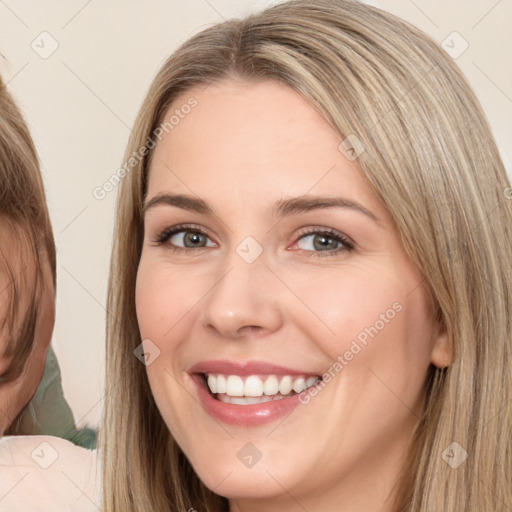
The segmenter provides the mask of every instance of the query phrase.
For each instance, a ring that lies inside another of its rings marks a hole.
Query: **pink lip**
[[[277,375],[294,375],[317,376],[318,374],[300,370],[288,368],[261,361],[252,361],[242,362],[223,360],[202,361],[195,365],[188,370],[189,373],[217,373],[231,375],[237,375],[241,376],[274,374]]]
[[[317,374],[283,367],[269,363],[253,361],[243,363],[231,361],[204,361],[189,369],[189,373],[196,388],[202,404],[207,413],[216,419],[225,423],[248,427],[257,426],[272,422],[290,413],[301,404],[299,399],[300,394],[293,395],[292,397],[266,402],[260,404],[244,405],[227,404],[216,399],[212,396],[204,380],[203,374],[218,373],[243,376],[272,374],[281,375],[297,375],[316,376]]]

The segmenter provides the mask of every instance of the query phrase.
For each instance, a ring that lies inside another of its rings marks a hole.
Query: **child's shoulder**
[[[65,511],[82,512],[100,509],[100,469],[98,465],[97,452],[77,446],[66,440],[51,436],[7,436],[0,439],[0,510],[19,511]]]
[[[75,445],[69,441],[58,437],[46,435],[34,435],[32,436],[7,436],[0,438],[0,467],[6,464],[13,465],[28,465],[32,466],[35,462],[39,468],[48,468],[54,465],[60,467],[65,464],[83,463],[93,464],[96,459],[96,450],[90,450]]]

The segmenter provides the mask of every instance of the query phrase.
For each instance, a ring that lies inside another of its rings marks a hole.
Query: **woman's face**
[[[145,238],[137,277],[136,306],[150,385],[164,420],[200,478],[211,490],[240,504],[253,499],[276,499],[276,503],[315,504],[314,510],[328,510],[319,504],[342,498],[349,506],[363,488],[380,504],[406,444],[421,412],[425,379],[430,363],[446,364],[445,335],[438,332],[420,272],[406,254],[394,224],[354,161],[339,149],[341,139],[303,97],[289,87],[271,81],[253,82],[226,80],[218,84],[193,88],[176,100],[165,119],[178,109],[183,114],[154,149],[144,210]],[[183,108],[192,97],[198,102],[194,108]]]

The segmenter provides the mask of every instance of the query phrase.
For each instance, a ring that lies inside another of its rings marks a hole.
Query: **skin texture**
[[[201,479],[213,491],[230,499],[231,511],[339,511],[342,502],[344,511],[391,511],[388,496],[396,479],[399,464],[421,411],[425,379],[430,362],[443,367],[451,362],[446,336],[433,321],[433,314],[421,273],[406,254],[394,224],[359,169],[338,150],[341,139],[313,107],[292,88],[270,81],[250,82],[227,79],[217,84],[193,88],[176,100],[170,111],[185,103],[192,95],[199,105],[157,144],[151,165],[147,201],[162,193],[183,193],[204,199],[216,213],[209,216],[163,204],[146,210],[145,237],[137,278],[136,303],[141,339],[150,339],[162,352],[146,369],[152,390],[164,420]],[[222,424],[204,411],[187,370],[202,360],[264,361],[321,375],[350,348],[352,341],[398,302],[401,310],[338,372],[318,395],[282,419],[256,428]],[[361,204],[379,219],[379,224],[355,209],[333,208],[293,214],[280,220],[270,215],[275,201],[303,194],[342,197]],[[194,223],[209,235],[199,242],[188,242],[189,251],[173,253],[171,243],[184,248],[183,231],[159,246],[155,241],[164,229],[183,223]],[[347,251],[341,243],[321,247],[321,236],[302,234],[313,228],[333,228],[354,242],[354,251]],[[264,251],[253,263],[247,264],[235,250],[248,235],[254,238]],[[236,454],[248,441],[256,446],[262,457],[251,469],[242,464]]]
[[[39,308],[36,326],[36,336],[33,344],[33,348],[23,372],[17,379],[0,385],[0,433],[8,428],[12,422],[29,402],[35,393],[40,382],[44,370],[47,352],[50,344],[55,318],[55,290],[53,284],[51,268],[46,258],[43,262],[45,288]],[[19,320],[16,328],[20,329],[29,300],[27,287],[22,284],[35,278],[35,267],[21,262],[20,253],[23,249],[21,242],[14,237],[10,227],[4,226],[0,230],[0,239],[3,255],[15,276],[24,276],[25,280],[19,280],[20,291]],[[3,317],[7,311],[9,297],[7,291],[9,284],[9,276],[0,271],[0,310]],[[11,361],[5,354],[8,333],[4,331],[0,335],[0,374],[7,370]]]

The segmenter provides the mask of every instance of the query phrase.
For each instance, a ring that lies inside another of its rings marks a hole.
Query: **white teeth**
[[[259,397],[263,395],[263,383],[261,379],[256,376],[249,376],[246,380],[244,386],[244,395],[248,397]]]
[[[319,380],[321,380],[317,377],[311,377],[306,380],[306,388],[308,388],[312,386]]]
[[[228,375],[226,382],[226,394],[227,394],[233,397],[239,397],[244,396],[244,383],[241,377],[236,375]]]
[[[223,375],[219,375],[217,376],[216,385],[216,392],[219,393],[226,393],[226,377]]]
[[[218,396],[220,401],[227,403],[238,405],[249,405],[261,403],[274,400],[272,399],[274,398],[265,396],[259,397],[231,397],[225,394]]]
[[[228,403],[238,403],[242,404],[259,403],[273,399],[282,399],[283,395],[296,394],[312,386],[319,381],[319,377],[311,377],[307,378],[304,376],[294,377],[286,375],[281,377],[275,375],[271,375],[261,378],[260,376],[254,375],[243,378],[238,375],[210,374],[207,377],[207,383],[211,393],[219,395],[217,398],[222,401]],[[245,397],[235,401],[231,400],[232,397]]]
[[[299,378],[295,380],[293,384],[293,391],[297,393],[299,393],[305,389],[306,389],[306,382],[304,378]]]
[[[213,375],[209,375],[208,378],[208,386],[210,390],[213,394],[216,394],[218,392],[217,389],[217,378]]]
[[[276,376],[272,375],[266,379],[263,387],[265,396],[266,395],[274,395],[278,393],[279,391],[279,382]]]
[[[284,377],[283,377],[279,386],[279,390],[282,395],[286,395],[290,393],[292,391],[293,383],[292,379],[290,376],[286,376]]]

